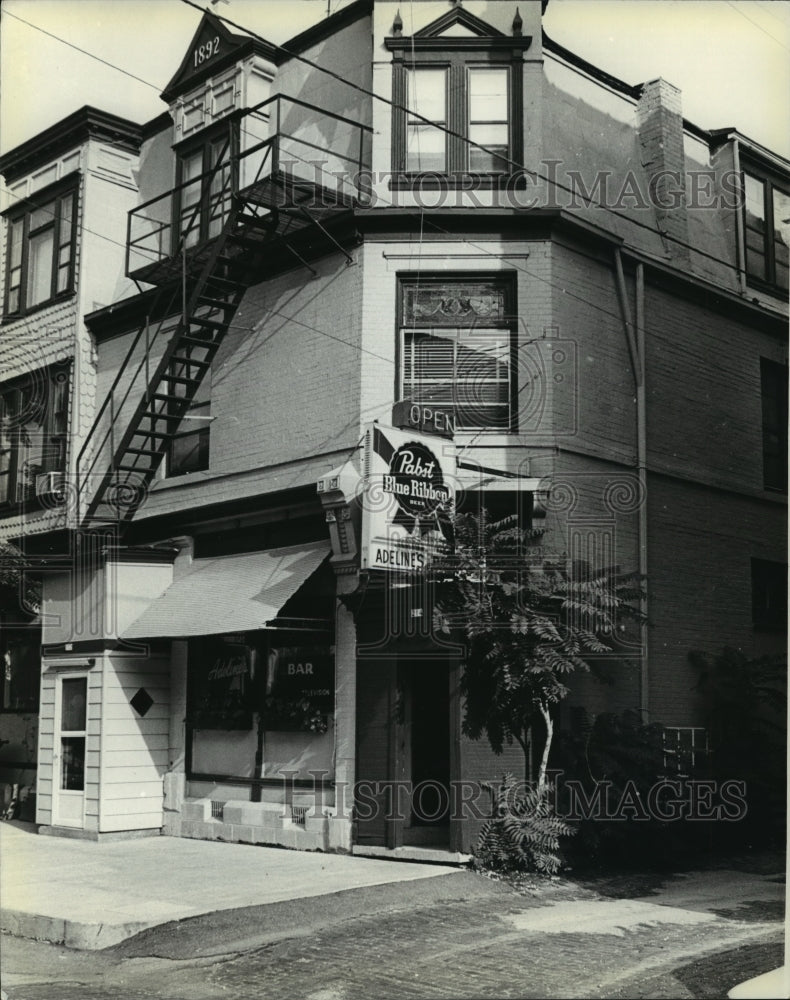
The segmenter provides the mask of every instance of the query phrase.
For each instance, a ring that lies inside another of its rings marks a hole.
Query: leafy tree
[[[493,522],[484,508],[479,515],[458,515],[455,524],[454,554],[435,564],[438,592],[434,615],[434,628],[447,632],[458,628],[466,635],[467,655],[460,688],[465,700],[464,732],[475,740],[485,734],[494,752],[501,753],[505,743],[517,742],[525,757],[525,779],[530,782],[530,743],[536,722],[541,721],[545,731],[537,778],[538,797],[544,796],[554,729],[552,708],[568,694],[568,679],[575,671],[588,671],[594,658],[622,651],[622,634],[628,623],[642,621],[637,605],[642,593],[635,575],[622,576],[616,568],[594,568],[562,558],[549,558],[539,543],[541,531],[519,529],[516,517]]]

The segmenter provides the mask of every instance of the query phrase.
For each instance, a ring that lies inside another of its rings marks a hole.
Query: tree
[[[637,604],[643,593],[635,575],[624,576],[612,567],[597,569],[561,558],[550,559],[538,543],[542,532],[520,529],[514,516],[494,523],[484,508],[479,517],[471,514],[456,516],[454,553],[434,563],[437,589],[434,628],[447,632],[459,629],[466,635],[467,655],[460,686],[465,700],[464,733],[477,740],[485,733],[495,753],[501,753],[505,743],[517,742],[525,757],[525,779],[530,782],[530,750],[535,725],[540,719],[545,731],[537,778],[538,799],[545,794],[554,727],[552,708],[568,694],[567,680],[574,671],[588,671],[594,658],[621,653],[626,625],[643,620]]]

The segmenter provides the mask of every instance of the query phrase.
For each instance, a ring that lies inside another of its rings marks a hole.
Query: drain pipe
[[[637,462],[641,501],[638,510],[639,564],[639,573],[642,586],[646,586],[648,568],[647,451],[646,380],[645,330],[644,325],[644,264],[636,262],[636,347],[639,369],[636,387],[637,409]],[[647,600],[646,593],[640,600],[640,609],[644,617],[640,626],[641,662],[640,685],[640,707],[643,725],[649,722],[649,690]]]
[[[636,286],[635,325],[632,321],[622,262],[621,250],[618,246],[615,250],[615,273],[619,303],[627,342],[636,392],[637,473],[639,485],[640,502],[638,508],[638,570],[641,578],[647,578],[647,487],[646,476],[647,454],[645,372],[644,294],[644,265],[640,262],[636,262]],[[647,622],[640,625],[641,662],[640,675],[640,710],[643,722],[647,723],[649,710],[648,641]],[[640,601],[640,609],[643,615],[647,615],[647,600],[644,596]]]

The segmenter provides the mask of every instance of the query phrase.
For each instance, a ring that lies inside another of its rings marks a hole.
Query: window
[[[788,462],[788,366],[762,358],[760,362],[761,380],[763,456],[763,484],[765,489],[787,492]]]
[[[510,159],[516,155],[511,134],[511,68],[467,64],[458,61],[445,66],[405,66],[405,137],[401,148],[396,144],[394,170],[412,173],[447,172],[499,173],[514,172]],[[486,149],[476,148],[467,139]]]
[[[68,364],[34,372],[24,378],[0,386],[0,505],[22,504],[45,492],[53,492],[47,486],[52,483],[50,473],[62,473],[65,469],[69,371]]]
[[[452,410],[457,430],[514,430],[515,371],[514,358],[516,328],[513,313],[513,283],[506,279],[456,280],[424,278],[418,281],[404,280],[401,286],[400,371],[399,398]]]
[[[1,694],[0,710],[8,712],[37,712],[39,705],[39,684],[41,663],[40,656],[40,630],[5,630],[0,624],[0,649],[2,653],[2,664],[3,676]]]
[[[751,559],[752,585],[752,615],[754,627],[785,632],[787,628],[787,564],[759,559]]]
[[[522,157],[521,104],[523,53],[531,41],[517,33],[509,37],[458,6],[409,38],[393,23],[394,35],[385,39],[386,48],[393,53],[393,149],[392,166],[394,174],[455,174],[468,172],[485,175],[516,174]]]
[[[179,231],[187,248],[220,235],[230,209],[232,193],[229,147],[229,134],[227,125],[220,135],[205,139],[197,146],[191,145],[189,149],[179,155]]]
[[[76,228],[76,189],[72,181],[70,188],[55,195],[36,196],[35,201],[26,202],[23,208],[16,207],[8,214],[5,316],[22,315],[73,291],[74,283],[74,252]]]
[[[773,286],[784,291],[788,291],[788,245],[790,241],[790,193],[775,185],[771,179],[758,177],[750,173],[744,173],[744,210],[747,277],[755,282]]]
[[[434,125],[427,124],[409,114],[407,124],[407,139],[406,170],[419,172],[430,171],[444,172],[447,166],[446,147],[447,134],[433,126],[438,125],[447,127],[446,105],[447,69],[422,68],[407,70],[408,108],[423,118],[428,118]]]
[[[509,68],[462,67],[468,104],[466,111],[459,102],[453,119],[449,121],[447,96],[449,68],[410,67],[406,69],[407,95],[407,121],[405,171],[410,172],[426,172],[467,171],[479,173],[508,171],[509,144]],[[445,129],[459,133],[489,151],[475,147],[448,134]]]
[[[167,477],[173,477],[190,473],[207,470],[209,466],[211,373],[210,368],[203,377],[189,406],[169,444],[167,456]],[[174,377],[167,392],[175,397],[183,395],[186,386],[184,382],[174,380],[185,375],[187,367],[184,362],[175,366],[171,373]],[[194,375],[194,368],[189,368],[189,375]]]

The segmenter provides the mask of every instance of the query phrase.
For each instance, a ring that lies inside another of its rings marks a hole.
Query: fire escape
[[[235,113],[224,120],[221,135],[211,141],[211,169],[131,211],[128,223],[126,272],[134,281],[155,286],[145,320],[133,339],[77,457],[77,496],[80,526],[87,528],[129,522],[143,503],[153,480],[230,327],[246,289],[267,277],[267,262],[289,256],[310,269],[309,256],[335,248],[352,260],[334,234],[339,217],[352,218],[370,127],[279,94],[248,111]]]

